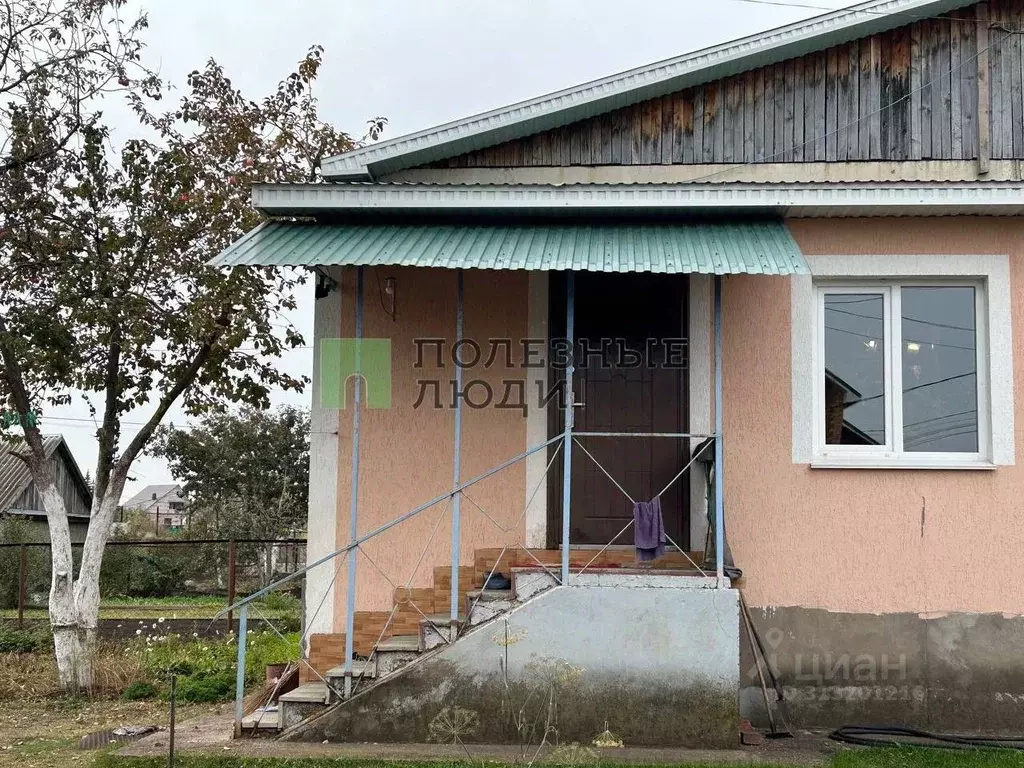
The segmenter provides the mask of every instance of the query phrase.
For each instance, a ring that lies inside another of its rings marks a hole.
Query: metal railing
[[[392,587],[398,586],[361,546],[443,502],[449,502],[427,541],[428,548],[441,521],[449,509],[452,513],[450,614],[445,643],[456,639],[459,625],[459,554],[461,542],[462,497],[504,534],[518,526],[561,451],[563,461],[561,555],[560,571],[557,575],[531,553],[525,543],[505,544],[483,584],[493,576],[509,546],[521,548],[560,585],[570,585],[572,577],[570,565],[570,527],[572,451],[575,444],[632,503],[633,498],[583,444],[582,438],[630,438],[713,439],[700,447],[666,485],[661,494],[681,479],[708,446],[714,444],[714,495],[715,575],[717,587],[729,586],[724,569],[724,524],[722,452],[722,333],[721,277],[714,277],[714,393],[715,429],[713,434],[674,432],[578,432],[574,427],[573,377],[575,369],[571,356],[565,371],[566,396],[562,432],[462,483],[460,476],[463,421],[461,399],[455,398],[453,483],[451,489],[362,535],[358,535],[361,383],[359,355],[357,351],[353,415],[349,543],[323,556],[225,609],[239,611],[238,670],[244,670],[246,649],[244,629],[250,608],[257,610],[254,601],[317,568],[338,559],[331,588],[346,561],[348,568],[345,627],[344,691],[336,692],[348,699],[366,674],[354,675],[354,627],[356,596],[356,556],[361,553]],[[510,526],[503,526],[466,492],[484,480],[554,444],[555,449],[538,484],[529,497],[521,515]],[[573,349],[575,289],[572,272],[567,273],[566,340]],[[361,266],[357,271],[355,334],[358,341],[363,337],[363,279]],[[456,338],[463,338],[463,276],[460,268],[457,278]],[[236,692],[236,734],[240,733],[243,714],[244,680],[240,672]],[[578,573],[585,571],[634,524],[631,519]],[[302,639],[303,647],[323,603],[323,598],[315,611],[307,617]],[[703,575],[708,575],[674,540],[670,543]],[[398,611],[395,605],[375,644],[376,649]],[[302,660],[317,678],[331,685],[306,659]],[[461,388],[461,371],[457,369],[456,388]],[[435,629],[440,629],[433,620],[424,615]],[[417,569],[426,552],[426,547],[417,564]]]

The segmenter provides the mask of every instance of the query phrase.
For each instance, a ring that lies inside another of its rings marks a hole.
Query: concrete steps
[[[462,635],[499,618],[523,603],[559,584],[561,553],[555,550],[535,550],[533,556],[501,550],[478,550],[473,567],[460,576],[469,587],[465,593],[460,590],[461,613],[454,625],[446,608],[451,581],[450,568],[435,568],[433,588],[396,593],[396,609],[406,618],[393,624],[401,633],[382,639],[375,647],[357,648],[356,652],[369,658],[353,662],[353,686],[361,693],[382,683],[410,664],[459,639]],[[592,554],[588,551],[572,551],[570,565],[574,572],[587,565],[586,573],[576,578],[598,578],[601,573],[617,580],[640,576],[660,578],[701,577],[679,553],[672,553],[654,566],[636,568],[632,548]],[[338,664],[322,674],[330,685],[310,683],[301,687],[287,700],[284,696],[280,722],[282,730],[292,726],[300,715],[306,717],[340,701],[345,687],[344,664]],[[511,582],[510,589],[488,590],[478,588],[492,572],[508,574]],[[426,593],[427,605],[440,609],[433,613],[419,600]]]
[[[326,683],[320,682],[312,682],[301,685],[292,691],[281,695],[278,700],[279,714],[279,728],[283,730],[298,724],[309,717],[322,711],[330,703],[330,692]]]

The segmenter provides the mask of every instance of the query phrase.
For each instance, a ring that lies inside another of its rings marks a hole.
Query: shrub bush
[[[101,594],[105,597],[163,597],[181,593],[190,559],[185,547],[168,547],[158,548],[112,546],[106,549],[101,568]]]
[[[225,672],[210,676],[195,675],[179,679],[176,686],[176,700],[183,702],[206,703],[221,701],[232,698],[234,693],[235,683],[234,676]],[[164,698],[169,697],[169,692],[165,691]]]
[[[16,608],[18,602],[20,567],[20,547],[0,547],[0,609]],[[26,558],[27,574],[26,583],[28,595],[47,592],[49,585],[49,548],[38,546],[26,547]],[[38,530],[33,530],[32,524],[26,520],[14,518],[0,520],[0,543],[16,544],[37,542]]]
[[[7,628],[0,626],[0,653],[33,653],[40,649],[40,638],[36,635],[29,631]]]
[[[121,701],[136,701],[154,698],[157,694],[156,688],[152,683],[145,681],[137,681],[128,686],[122,693],[120,697]]]
[[[234,695],[237,648],[234,634],[216,638],[186,638],[173,634],[164,636],[156,635],[140,636],[130,649],[142,662],[148,678],[155,680],[166,680],[171,674],[178,675],[178,696],[183,701],[209,702],[230,699]],[[296,660],[299,656],[298,634],[286,635],[284,640],[272,631],[252,631],[247,636],[247,646],[245,678],[247,686],[263,681],[266,665]]]

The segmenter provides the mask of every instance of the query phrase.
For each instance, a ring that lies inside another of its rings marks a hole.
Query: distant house
[[[142,513],[150,517],[154,530],[165,530],[183,527],[185,518],[185,499],[180,484],[156,484],[147,486],[122,504],[122,520],[125,513],[133,511]]]
[[[28,449],[24,442],[0,445],[0,518],[22,518],[31,522],[37,539],[41,541],[49,541],[49,531],[41,497],[25,462],[21,457]],[[52,463],[57,486],[63,497],[69,520],[72,540],[76,542],[84,541],[90,520],[91,492],[67,444],[61,435],[51,435],[43,437],[45,453]]]

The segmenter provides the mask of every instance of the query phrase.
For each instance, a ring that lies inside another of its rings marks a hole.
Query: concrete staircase
[[[555,550],[534,550],[530,554],[487,549],[477,551],[473,566],[460,573],[460,580],[468,586],[461,594],[460,614],[455,626],[451,625],[450,613],[415,613],[415,632],[408,632],[411,622],[408,617],[400,624],[401,634],[388,634],[373,648],[378,632],[375,623],[378,616],[363,612],[362,619],[371,626],[362,633],[362,647],[356,642],[356,654],[365,657],[354,660],[352,687],[358,693],[380,684],[411,663],[428,656],[478,627],[496,620],[523,603],[556,586],[561,553]],[[318,672],[324,680],[315,677],[279,698],[277,711],[264,714],[257,729],[274,734],[299,724],[341,700],[345,685],[343,654],[336,653],[335,664]],[[571,568],[578,570],[589,564],[587,573],[650,574],[693,576],[699,575],[682,555],[676,552],[640,569],[635,568],[633,549],[605,550],[593,563],[596,552],[588,550],[572,551],[570,561]],[[492,570],[511,576],[511,590],[482,589],[483,583]],[[450,588],[450,569],[437,568],[433,593],[445,596]],[[329,636],[336,641],[334,648],[343,647],[343,636]],[[396,595],[396,601],[410,602],[410,594]],[[432,590],[418,590],[420,598]],[[357,641],[361,637],[357,614]],[[698,563],[699,553],[691,553]],[[373,641],[364,640],[373,633]]]
[[[449,614],[434,614],[420,620],[418,635],[397,635],[381,641],[369,658],[353,661],[353,687],[357,692],[380,683],[409,664],[448,644],[450,636],[453,642],[464,633],[498,618],[519,604],[557,585],[557,581],[548,571],[538,568],[513,568],[511,572],[512,589],[506,590],[472,590],[465,594],[463,611],[453,633]],[[296,725],[340,700],[345,684],[345,670],[342,662],[324,674],[326,682],[309,682],[280,697],[278,729],[285,730]]]

